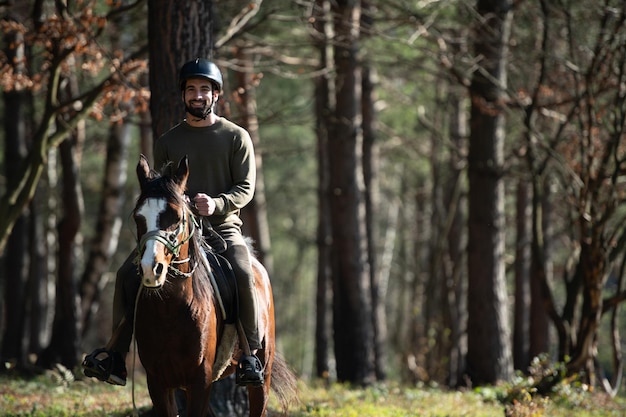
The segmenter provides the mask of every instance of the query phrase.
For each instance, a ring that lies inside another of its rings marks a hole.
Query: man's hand
[[[199,214],[203,216],[210,216],[214,213],[216,205],[213,199],[207,195],[203,193],[199,193],[194,196],[193,200],[197,209]]]

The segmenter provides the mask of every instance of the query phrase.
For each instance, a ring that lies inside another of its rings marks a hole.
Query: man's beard
[[[206,105],[202,107],[193,107],[189,106],[186,102],[185,107],[186,112],[195,117],[196,117],[200,119],[206,119],[207,116],[211,113],[213,105]]]

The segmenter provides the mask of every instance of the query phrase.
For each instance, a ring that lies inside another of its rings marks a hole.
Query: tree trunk
[[[83,211],[83,205],[78,172],[78,164],[76,160],[76,149],[81,140],[77,139],[77,135],[64,141],[59,148],[63,172],[62,189],[62,202],[63,216],[58,225],[58,273],[56,287],[55,310],[52,332],[51,341],[38,360],[38,365],[50,369],[54,364],[59,363],[72,370],[78,364],[80,337],[79,329],[80,319],[80,308],[78,284],[75,274],[77,261],[76,257],[77,253],[76,238],[79,233]],[[83,131],[78,135],[84,135]]]
[[[504,188],[502,179],[503,169],[504,113],[502,105],[503,90],[506,86],[506,54],[512,15],[510,11],[510,2],[506,0],[493,1],[479,0],[476,6],[481,19],[477,25],[475,44],[475,56],[481,56],[483,69],[489,76],[480,71],[474,73],[470,89],[471,99],[471,126],[468,161],[469,195],[468,242],[468,346],[467,367],[468,375],[474,384],[488,384],[509,380],[512,375],[511,343],[510,336],[504,264]]]
[[[375,220],[379,205],[378,173],[379,147],[376,138],[375,101],[376,99],[374,89],[376,82],[376,76],[373,69],[367,67],[363,69],[362,84],[363,146],[363,167],[365,186],[366,223],[368,246],[368,258],[370,266],[370,275],[372,307],[372,319],[374,335],[374,363],[377,381],[386,379],[385,364],[385,344],[387,337],[384,290],[378,270],[378,249],[376,243],[380,241],[375,224]]]
[[[125,200],[124,188],[127,180],[128,156],[128,150],[131,134],[129,124],[123,120],[110,127],[105,159],[102,193],[94,237],[91,243],[89,256],[81,280],[81,330],[83,338],[90,327],[90,320],[97,310],[102,288],[106,285],[106,279],[110,261],[117,247],[122,221],[122,210]]]
[[[244,47],[238,48],[237,55],[240,65],[243,69],[237,73],[237,86],[236,90],[238,98],[237,102],[240,108],[241,121],[236,121],[248,131],[255,147],[255,155],[257,172],[254,198],[241,212],[244,224],[244,232],[253,238],[259,259],[266,268],[270,276],[273,276],[273,259],[271,255],[271,246],[263,170],[263,153],[261,147],[258,120],[256,112],[256,85],[257,81],[250,54]]]
[[[588,239],[581,239],[580,266],[579,270],[581,274],[584,287],[580,323],[576,333],[575,343],[571,352],[571,360],[568,364],[568,371],[573,374],[585,370],[587,381],[591,386],[595,386],[596,378],[595,366],[594,362],[597,354],[598,332],[602,315],[604,278],[607,267],[607,261],[605,251],[602,245],[602,235],[604,231],[603,225],[599,224],[590,225],[586,218],[580,218],[579,222],[583,236]]]
[[[213,59],[213,29],[214,25],[213,12],[213,2],[204,0],[174,1],[155,0],[148,2],[148,26],[150,74],[149,72],[151,94],[150,107],[153,132],[153,137],[157,138],[181,120],[184,115],[184,106],[178,81],[178,73],[181,66],[186,62],[198,57]],[[158,170],[162,167],[154,167]]]
[[[28,237],[28,213],[23,213],[16,221],[7,243],[5,258],[4,288],[5,314],[6,323],[2,340],[2,351],[0,357],[5,361],[14,361],[19,365],[24,365],[25,358],[23,341],[25,334],[25,296],[28,267],[29,244]],[[26,151],[25,138],[23,133],[24,125],[23,103],[24,93],[20,92],[4,92],[4,98],[5,120],[4,124],[5,140],[5,172],[9,187],[19,180],[19,167],[25,157]]]
[[[150,111],[144,111],[142,110],[139,115],[140,121],[139,131],[140,151],[148,160],[152,162],[152,167],[154,160],[153,155],[154,141]],[[149,89],[149,78],[148,74],[143,74],[140,79],[142,86],[147,86]]]
[[[47,193],[44,185],[40,181],[33,201],[30,205],[30,221],[29,239],[31,243],[28,287],[28,311],[26,315],[30,321],[29,328],[29,339],[28,352],[39,355],[47,342],[49,334],[49,316],[48,311],[50,303],[49,283],[48,246],[46,236],[45,219],[46,213],[38,203],[44,201],[47,208],[49,201],[44,197]]]
[[[448,105],[450,109],[450,139],[454,149],[451,153],[448,161],[450,177],[445,186],[445,206],[448,213],[449,225],[447,231],[447,242],[450,267],[450,278],[446,283],[446,292],[445,305],[449,311],[450,347],[447,386],[455,387],[461,384],[464,371],[467,346],[465,328],[466,318],[466,298],[467,300],[464,260],[465,253],[464,249],[465,235],[463,229],[465,222],[464,207],[463,203],[465,192],[462,179],[462,163],[461,159],[462,151],[467,145],[467,136],[466,95],[458,91],[458,87],[450,86],[450,91],[448,95]]]
[[[333,3],[333,11],[335,32],[334,57],[337,73],[335,118],[329,142],[330,196],[330,205],[332,216],[333,256],[334,326],[335,354],[337,366],[338,381],[366,384],[375,380],[374,363],[374,341],[372,323],[372,308],[367,243],[362,159],[361,106],[361,68],[357,61],[360,14],[360,2],[343,0]]]
[[[381,381],[386,378],[385,364],[387,332],[384,291],[384,286],[382,278],[379,274],[378,261],[379,248],[377,244],[380,240],[376,220],[379,207],[379,172],[380,146],[376,138],[377,125],[375,105],[376,99],[377,74],[374,68],[366,64],[362,68],[362,101],[361,108],[363,124],[363,168],[365,188],[366,227],[367,235],[368,259],[370,267],[370,277],[372,308],[372,319],[374,335],[374,365],[377,380]],[[368,37],[373,31],[375,9],[370,1],[364,0],[362,7],[364,11],[361,15],[361,36]]]
[[[446,262],[448,227],[448,208],[445,203],[446,170],[447,164],[444,163],[444,152],[446,147],[437,132],[431,132],[429,145],[431,174],[424,181],[423,188],[431,190],[426,200],[431,206],[424,211],[429,216],[425,226],[431,228],[426,232],[429,237],[427,247],[427,273],[425,277],[425,288],[423,309],[424,323],[424,341],[426,348],[424,366],[428,381],[439,383],[444,382],[447,371],[446,364],[450,345],[448,324],[451,320],[450,311],[447,307],[447,286],[452,278],[451,268]],[[446,108],[447,103],[444,99],[448,94],[449,87],[443,78],[437,80],[435,88],[436,94],[436,109],[432,117],[434,126],[442,126],[444,117],[443,112]]]
[[[80,121],[70,137],[63,141],[59,147],[59,153],[62,169],[62,185],[61,189],[62,217],[57,226],[58,236],[58,250],[57,254],[58,264],[56,288],[55,309],[51,339],[49,344],[38,359],[38,365],[48,368],[57,363],[64,365],[67,369],[73,369],[78,363],[80,340],[80,308],[78,276],[75,272],[79,263],[79,251],[81,247],[78,243],[84,210],[84,205],[79,173],[82,148],[85,138],[85,121]],[[77,79],[74,72],[59,84],[65,87],[58,92],[60,102],[79,95],[79,88]],[[55,124],[62,125],[67,121],[60,115]],[[72,66],[78,67],[73,57],[69,57],[68,62]]]
[[[529,351],[529,320],[531,308],[530,285],[530,275],[531,253],[530,249],[531,233],[531,217],[530,188],[525,178],[518,181],[516,193],[516,245],[515,252],[515,291],[513,342],[513,357],[514,369],[526,373],[530,364]]]
[[[533,220],[536,224],[533,239],[534,248],[532,252],[530,283],[529,342],[528,362],[542,354],[548,353],[550,348],[549,333],[549,322],[546,307],[544,289],[544,283],[549,282],[549,240],[551,235],[550,204],[550,187],[547,180],[537,184],[540,189],[535,188],[533,195]]]
[[[5,323],[0,354],[0,359],[5,362],[22,367],[26,364],[26,357],[24,344],[26,316],[26,286],[28,274],[29,247],[28,232],[29,225],[28,218],[28,211],[18,216],[8,239],[4,262],[4,312]],[[8,189],[17,187],[20,180],[20,166],[24,161],[27,153],[26,134],[26,119],[25,108],[27,104],[28,92],[15,90],[3,92],[4,110],[4,136],[5,140],[4,151],[5,172]],[[9,62],[15,63],[13,69],[17,73],[23,73],[25,69],[22,63],[24,59],[25,49],[23,35],[18,32],[4,33],[4,41],[7,46],[4,51]]]
[[[401,227],[403,247],[401,249],[403,253],[400,263],[405,269],[402,280],[408,284],[405,291],[408,295],[405,300],[407,318],[410,324],[406,343],[408,368],[410,373],[411,383],[424,382],[428,380],[426,355],[429,349],[428,341],[427,316],[424,311],[427,303],[427,274],[420,273],[422,269],[426,269],[421,265],[427,265],[429,244],[427,240],[417,238],[421,236],[429,236],[431,232],[431,225],[430,218],[426,213],[430,212],[429,202],[422,192],[426,187],[418,185],[418,192],[408,191],[410,189],[409,182],[413,185],[413,181],[409,178],[411,173],[403,174],[400,195],[409,196],[413,200],[414,210],[406,211]]]
[[[331,216],[329,196],[328,130],[330,126],[331,102],[334,102],[333,96],[335,91],[332,77],[321,75],[315,78],[315,111],[317,146],[318,176],[318,208],[317,245],[318,251],[316,295],[315,356],[316,377],[328,380],[330,369],[329,353],[331,320],[330,315],[331,295],[331,247],[332,239]],[[315,36],[313,41],[320,55],[320,69],[324,73],[332,67],[332,49],[330,41],[332,28],[330,17],[330,2],[326,0],[316,0],[316,5],[313,10]]]

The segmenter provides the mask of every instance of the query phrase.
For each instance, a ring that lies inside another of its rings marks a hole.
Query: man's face
[[[185,105],[186,112],[196,117],[204,119],[210,112],[216,100],[217,100],[218,92],[214,91],[212,83],[208,80],[203,78],[191,78],[186,81],[185,88],[183,94],[183,98]]]

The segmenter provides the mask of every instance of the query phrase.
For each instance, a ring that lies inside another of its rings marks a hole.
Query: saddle
[[[236,323],[238,316],[238,298],[236,281],[232,267],[226,258],[210,249],[205,251],[210,267],[209,273],[213,275],[214,280],[211,280],[214,285],[214,289],[218,300],[223,307],[224,319],[226,324],[232,324]]]

